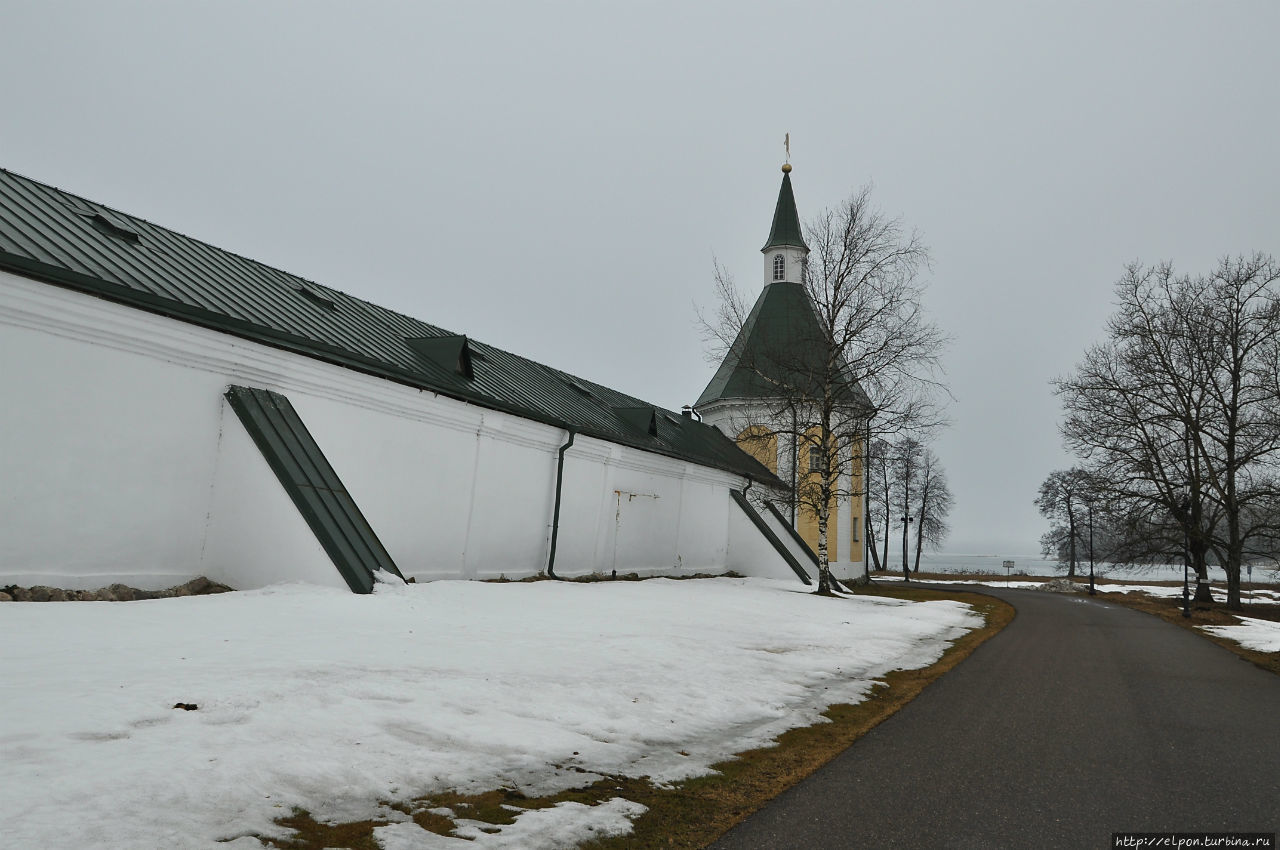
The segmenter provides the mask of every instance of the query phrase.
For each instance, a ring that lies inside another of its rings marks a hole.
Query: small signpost
[[[1015,565],[1015,561],[1011,560],[1003,560],[1003,566],[1006,570],[1006,583],[1008,583],[1010,579],[1012,570]]]

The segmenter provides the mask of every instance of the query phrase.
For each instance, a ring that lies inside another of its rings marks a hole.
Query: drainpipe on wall
[[[568,449],[573,445],[576,433],[571,427],[567,429],[568,440],[559,450],[552,529],[547,570],[548,577],[557,578],[554,571],[558,534],[558,529],[561,505],[562,486],[565,455]]]

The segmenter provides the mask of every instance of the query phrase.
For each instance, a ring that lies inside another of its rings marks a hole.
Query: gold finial
[[[789,132],[785,134],[784,141],[784,147],[786,155],[786,158],[782,167],[782,171],[789,174],[792,168],[789,162],[790,152]]]

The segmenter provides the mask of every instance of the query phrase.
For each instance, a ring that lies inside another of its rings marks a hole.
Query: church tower
[[[789,163],[782,166],[783,178],[769,235],[765,245],[761,250],[764,257],[764,282],[766,286],[778,282],[803,283],[803,268],[810,250],[804,241],[790,178],[791,167]]]
[[[797,422],[795,398],[804,396],[804,376],[822,374],[827,350],[817,310],[803,280],[810,249],[804,240],[790,176],[792,167],[786,163],[769,234],[763,249],[763,288],[729,350],[694,406],[705,422],[714,425],[791,486],[790,491],[770,496],[814,553],[819,549],[817,516],[795,496],[816,475],[822,461],[813,441],[804,439],[804,421]],[[839,580],[863,573],[862,519],[865,502],[857,457],[863,453],[846,447],[837,459],[839,496],[832,505],[828,522],[828,555],[833,574]]]

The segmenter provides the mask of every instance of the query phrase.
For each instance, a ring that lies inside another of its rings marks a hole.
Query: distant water
[[[969,554],[941,552],[943,553],[922,553],[920,566],[921,572],[951,573],[991,573],[1004,576],[1008,573],[1047,576],[1065,574],[1066,570],[1056,560],[1046,559],[1037,554],[1019,553]],[[1184,566],[1180,564],[1133,567],[1120,567],[1108,564],[1095,564],[1095,575],[1128,580],[1138,579],[1150,581],[1182,580]],[[1280,580],[1275,571],[1268,568],[1254,567],[1252,580],[1258,583],[1274,583]],[[1225,571],[1212,566],[1209,570],[1210,583],[1226,583]],[[896,560],[890,551],[889,564],[900,569],[900,554]],[[1077,569],[1088,576],[1089,565],[1085,560]],[[1005,570],[1004,561],[1013,561],[1012,570]],[[1248,573],[1242,573],[1242,581],[1249,581]]]

